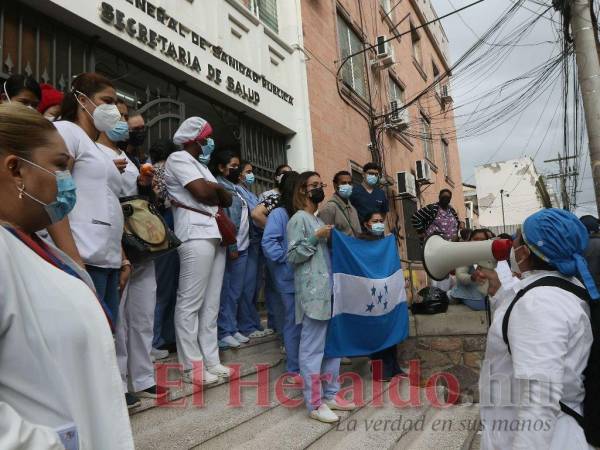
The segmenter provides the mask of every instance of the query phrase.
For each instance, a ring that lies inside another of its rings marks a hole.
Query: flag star
[[[381,292],[380,292],[378,296],[378,303],[381,303],[383,298],[383,296]]]
[[[386,300],[383,304],[384,306],[384,310],[387,309],[388,302]]]
[[[375,303],[370,303],[372,304],[367,305],[367,307],[366,311],[368,312],[372,312],[373,309],[375,305],[373,304]]]
[[[376,288],[373,286],[371,290],[372,297],[373,296],[377,295],[376,294]]]

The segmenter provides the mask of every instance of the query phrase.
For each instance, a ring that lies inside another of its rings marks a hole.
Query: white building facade
[[[538,174],[531,158],[527,157],[508,161],[489,163],[476,168],[475,176],[476,182],[477,200],[479,211],[479,224],[483,227],[501,227],[505,225],[511,229],[523,223],[525,218],[542,208],[552,206],[551,200],[542,177]]]
[[[258,179],[264,184],[270,181],[275,166],[286,162],[300,168],[313,168],[313,158],[305,63],[300,10],[300,0],[21,0],[0,4],[0,47],[2,51],[1,77],[5,78],[12,73],[27,73],[62,90],[69,89],[71,79],[83,71],[98,71],[115,82],[120,97],[143,113],[149,128],[149,145],[158,138],[171,137],[180,121],[192,115],[202,115],[213,125],[217,147],[234,149],[256,164]]]

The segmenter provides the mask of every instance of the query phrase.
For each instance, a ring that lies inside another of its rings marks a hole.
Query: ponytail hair
[[[61,112],[60,119],[72,122],[76,122],[77,118],[77,113],[80,106],[76,96],[80,93],[84,94],[90,99],[97,93],[108,87],[114,88],[113,84],[109,79],[102,75],[94,72],[87,72],[79,75],[73,80],[70,91],[65,94],[61,106]]]

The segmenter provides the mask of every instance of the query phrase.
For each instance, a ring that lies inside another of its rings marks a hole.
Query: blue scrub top
[[[350,201],[357,210],[361,224],[365,221],[369,214],[373,212],[380,212],[386,214],[389,210],[389,205],[387,197],[385,193],[381,188],[377,187],[370,193],[369,193],[362,184],[355,184],[353,190]]]

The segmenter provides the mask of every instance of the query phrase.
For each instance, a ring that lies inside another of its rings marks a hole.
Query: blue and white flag
[[[328,330],[325,351],[326,357],[359,356],[367,355],[384,349],[403,341],[408,335],[408,312],[403,274],[395,240],[393,236],[373,241],[354,239],[334,230],[332,234],[333,252],[332,263],[334,292],[333,311]]]

